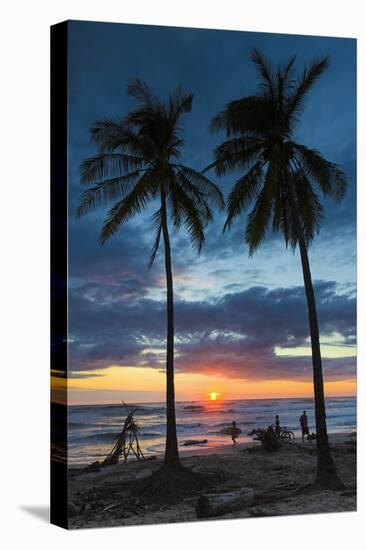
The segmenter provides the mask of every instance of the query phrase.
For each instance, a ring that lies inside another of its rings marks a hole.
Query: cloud
[[[261,287],[253,287],[241,292],[227,294],[216,300],[196,302],[178,300],[175,305],[176,333],[176,369],[182,372],[197,372],[211,374],[223,374],[230,377],[254,379],[298,379],[309,377],[311,372],[311,359],[307,357],[277,357],[274,349],[279,346],[290,348],[307,345],[309,334],[306,305],[303,286],[287,288],[269,289]],[[154,368],[164,368],[165,333],[165,302],[142,297],[135,299],[129,294],[117,292],[113,285],[107,286],[94,284],[92,294],[88,284],[72,292],[70,298],[70,317],[72,329],[72,342],[70,346],[70,368],[74,371],[98,369],[112,365],[147,366]],[[356,305],[353,293],[339,293],[335,282],[317,281],[315,286],[320,326],[322,337],[343,336],[342,344],[351,344],[355,342]],[[333,379],[354,377],[355,358],[324,359],[326,372]],[[102,300],[96,300],[95,296],[103,296]]]

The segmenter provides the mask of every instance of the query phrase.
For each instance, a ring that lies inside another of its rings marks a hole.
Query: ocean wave
[[[154,437],[162,437],[163,435],[162,433],[152,432],[143,432],[143,431],[139,433],[139,437],[143,438],[146,437],[146,438],[149,437],[149,438]]]
[[[231,421],[226,421],[228,422],[224,422],[212,425],[211,428],[226,428],[231,427],[232,423]],[[251,421],[239,421],[236,423],[239,428],[243,426],[250,426],[255,424]]]
[[[117,439],[121,432],[98,432],[100,433],[95,433],[87,435],[83,435],[81,434],[77,437],[72,437],[73,441],[81,441],[85,442],[92,441],[102,443],[109,443],[114,441]],[[162,433],[151,431],[141,431],[138,435],[140,439],[149,438],[160,438],[165,435]]]
[[[191,423],[187,422],[188,423],[177,423],[176,425],[178,430],[186,430],[198,428],[207,427],[207,424],[206,424],[199,422],[195,423]],[[152,430],[152,431],[161,429],[165,432],[165,422],[164,423],[156,424],[152,424],[144,427],[147,429]],[[141,431],[143,431],[143,426],[141,426]]]
[[[183,406],[183,410],[191,411],[196,412],[205,412],[206,410],[206,408],[202,405],[189,405],[184,407]]]
[[[230,426],[231,425],[226,425],[226,427],[219,430],[213,431],[208,431],[206,435],[212,435],[219,436],[228,435],[224,433]]]
[[[200,428],[200,429],[209,427],[208,426],[208,425],[204,423],[199,422],[197,423],[181,423],[177,424],[177,428],[178,432],[184,432],[197,429]]]
[[[81,422],[70,422],[69,420],[68,425],[68,427],[76,428],[85,427],[90,427],[90,424]]]
[[[107,443],[115,441],[120,434],[120,432],[101,432],[103,433],[98,433],[82,436],[84,435],[80,435],[80,437],[74,439],[77,439],[84,442],[89,441],[93,441],[103,443]]]
[[[314,406],[313,399],[293,399],[244,400],[208,402],[177,402],[178,440],[208,438],[211,446],[211,441],[215,441],[215,445],[227,443],[230,438],[221,431],[231,426],[232,420],[236,420],[237,426],[242,429],[241,438],[245,439],[246,435],[252,428],[265,427],[274,422],[275,414],[279,414],[281,425],[286,426],[299,436],[299,424],[298,419],[303,409],[307,410],[310,426],[314,427]],[[97,457],[100,452],[103,457],[109,452],[122,429],[125,415],[122,405],[114,405],[69,407],[69,460],[82,462],[85,457]],[[139,434],[144,452],[164,452],[166,427],[165,408],[163,403],[148,404],[144,403],[136,406],[135,418],[141,429]],[[350,431],[356,426],[355,398],[332,398],[327,400],[327,414],[329,432]]]

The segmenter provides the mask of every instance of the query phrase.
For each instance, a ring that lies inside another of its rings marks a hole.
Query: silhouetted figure
[[[280,437],[281,427],[280,429],[280,424],[279,415],[276,415],[275,420],[275,433],[277,437]]]
[[[240,431],[239,430],[236,425],[236,423],[234,420],[232,423],[232,431],[231,435],[232,437],[233,445],[237,445],[237,441],[236,440],[239,436]]]
[[[303,411],[303,413],[300,418],[299,420],[300,422],[302,433],[302,440],[304,443],[305,437],[309,435],[308,419],[306,413],[306,411]]]

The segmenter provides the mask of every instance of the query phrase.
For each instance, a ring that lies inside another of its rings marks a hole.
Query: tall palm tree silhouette
[[[90,131],[92,139],[98,148],[98,155],[83,161],[81,168],[81,183],[94,185],[84,192],[77,213],[79,217],[108,202],[115,203],[106,216],[101,233],[102,244],[114,235],[127,221],[140,212],[151,202],[158,204],[151,221],[156,231],[148,268],[153,265],[162,237],[164,245],[167,294],[166,408],[167,414],[164,468],[182,470],[178,450],[176,424],[174,379],[174,316],[173,283],[169,219],[176,230],[183,225],[189,234],[193,246],[199,253],[205,240],[204,229],[213,216],[213,208],[224,208],[224,201],[220,189],[203,174],[181,163],[181,150],[184,143],[179,125],[182,115],[191,111],[193,95],[182,91],[179,86],[170,96],[166,103],[160,101],[143,81],[135,79],[128,84],[128,95],[134,97],[139,103],[138,107],[120,120],[106,120],[97,122]]]
[[[290,245],[293,250],[299,245],[307,305],[311,340],[317,440],[317,474],[315,483],[321,487],[338,488],[342,485],[337,473],[328,442],[321,355],[317,312],[308,254],[308,248],[320,227],[323,216],[323,209],[318,192],[339,201],[343,198],[346,188],[346,180],[344,174],[338,166],[327,160],[317,151],[295,142],[293,136],[295,126],[302,113],[305,97],[328,66],[328,57],[322,57],[307,65],[298,79],[293,78],[294,56],[283,66],[275,70],[258,50],[252,50],[251,60],[255,64],[260,81],[257,93],[229,103],[212,121],[212,131],[226,130],[227,140],[215,149],[215,162],[209,168],[214,165],[217,175],[221,176],[238,170],[244,172],[234,185],[229,195],[227,203],[227,217],[224,230],[229,229],[235,219],[250,207],[245,229],[245,239],[251,255],[261,246],[271,221],[273,231],[283,233],[286,246]]]

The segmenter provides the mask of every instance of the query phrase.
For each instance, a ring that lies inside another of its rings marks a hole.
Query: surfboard
[[[223,430],[223,434],[224,433],[228,435],[235,436],[237,436],[243,431],[239,428],[228,427]]]

